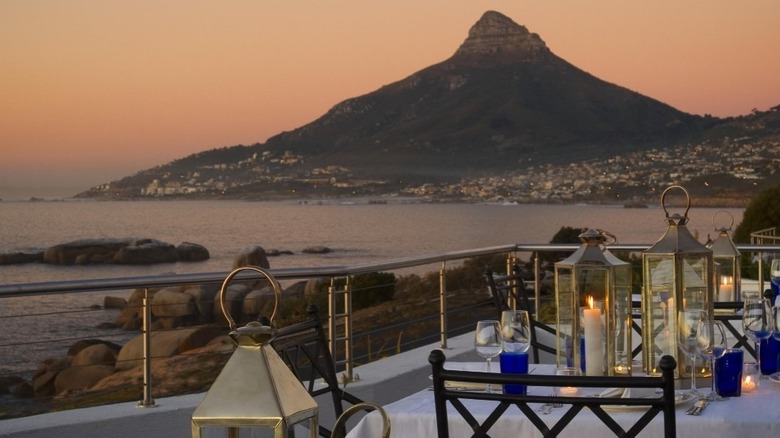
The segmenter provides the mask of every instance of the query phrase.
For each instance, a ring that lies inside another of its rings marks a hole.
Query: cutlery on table
[[[692,415],[697,416],[701,414],[704,409],[708,406],[709,402],[708,400],[704,399],[700,399],[685,413],[688,415]]]

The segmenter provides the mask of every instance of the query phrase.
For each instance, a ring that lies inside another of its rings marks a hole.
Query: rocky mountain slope
[[[342,101],[318,119],[297,129],[274,136],[262,144],[228,147],[201,152],[111,183],[82,194],[90,197],[158,195],[190,195],[282,196],[397,193],[412,186],[427,183],[450,183],[464,179],[498,175],[551,164],[564,165],[590,159],[600,159],[705,141],[718,148],[717,139],[744,131],[744,122],[688,114],[649,97],[599,79],[556,56],[537,35],[498,12],[487,11],[470,30],[467,38],[450,58],[365,95]],[[770,135],[777,135],[778,127],[769,123]]]

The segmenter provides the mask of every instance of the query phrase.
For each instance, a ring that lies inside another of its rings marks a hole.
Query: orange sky
[[[483,12],[492,8],[540,35],[554,53],[595,76],[660,100],[688,113],[736,116],[780,105],[780,0],[654,0],[650,2],[619,0],[488,0],[298,1],[234,0],[226,3],[209,0],[136,0],[129,2],[97,0],[0,0],[0,193],[37,194],[52,186],[65,196],[198,151],[236,144],[251,144],[312,121],[343,99],[365,94],[451,56]]]

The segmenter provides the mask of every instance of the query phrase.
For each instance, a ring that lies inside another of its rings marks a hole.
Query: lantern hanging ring
[[[683,186],[674,185],[665,189],[661,197],[661,204],[667,219],[684,219],[683,224],[687,222],[688,214],[689,209],[690,211],[691,202],[690,197],[688,192]],[[686,199],[686,206],[685,211],[682,217],[677,214],[670,216],[669,212],[666,205],[665,200],[668,192],[673,189],[678,189],[683,191],[685,195]]]
[[[236,330],[236,324],[229,312],[225,303],[225,292],[229,284],[234,277],[243,271],[253,271],[260,274],[270,282],[273,290],[275,299],[273,311],[270,320],[270,326],[273,327],[281,299],[281,288],[277,280],[266,270],[262,268],[254,266],[243,266],[232,271],[224,280],[219,293],[219,298],[220,304],[223,314],[228,322],[230,330],[232,331]]]
[[[711,220],[713,225],[714,226],[716,231],[723,231],[721,232],[731,231],[733,227],[734,223],[734,218],[732,214],[727,211],[723,210],[720,210],[714,214]],[[727,227],[718,227],[715,222],[716,217],[722,213],[729,216],[730,220],[730,225]]]
[[[347,420],[353,416],[357,412],[376,410],[380,413],[383,423],[382,438],[387,438],[390,436],[391,426],[390,420],[385,410],[381,406],[367,402],[363,402],[351,406],[344,411],[338,418],[333,428],[332,437],[343,437]]]
[[[618,240],[616,236],[610,232],[602,229],[597,229],[598,232],[603,236],[604,240],[603,245],[605,246],[609,246],[618,242]]]

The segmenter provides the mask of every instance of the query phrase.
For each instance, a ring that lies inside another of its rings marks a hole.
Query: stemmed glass
[[[743,333],[754,342],[755,348],[756,362],[760,370],[761,366],[760,357],[760,342],[764,339],[768,339],[772,334],[772,315],[769,300],[765,298],[755,297],[745,298],[742,319]]]
[[[491,359],[496,356],[502,351],[501,336],[501,329],[499,321],[493,320],[483,320],[477,322],[475,334],[475,349],[478,354],[486,359],[486,368],[489,373],[490,371]],[[492,392],[492,385],[488,384],[486,390],[488,392]]]
[[[725,324],[721,321],[707,320],[703,320],[699,322],[696,330],[697,334],[697,344],[696,349],[698,354],[705,358],[709,359],[712,377],[710,394],[706,396],[707,400],[714,401],[726,400],[727,398],[719,396],[715,390],[715,360],[724,355],[728,345]]]
[[[528,312],[524,310],[507,310],[502,312],[501,317],[501,324],[502,346],[504,352],[525,352],[529,349],[531,344],[530,321]]]
[[[700,310],[685,310],[678,313],[677,334],[678,345],[688,359],[689,356],[692,360],[691,371],[691,385],[690,394],[697,397],[704,396],[696,387],[696,364],[698,340],[697,331],[699,322],[706,319],[706,314]]]

